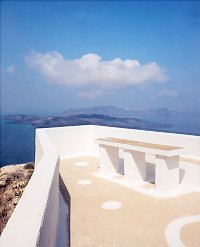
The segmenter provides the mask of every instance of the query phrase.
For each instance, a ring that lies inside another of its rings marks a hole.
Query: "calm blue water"
[[[0,161],[0,167],[5,165],[12,164],[18,164],[27,162],[34,161],[34,149],[35,129],[33,126],[25,124],[8,124],[4,121],[1,120],[1,131],[0,142],[1,146]],[[167,116],[163,117],[147,116],[138,115],[140,116],[134,116],[148,121],[160,123],[170,123],[174,125],[174,128],[164,129],[159,129],[158,131],[177,133],[196,135],[200,136],[200,116],[194,115],[187,115]]]
[[[164,116],[156,116],[138,114],[140,115],[136,116],[137,115],[133,116],[139,118],[137,119],[145,120],[151,122],[165,124],[171,124],[174,126],[171,128],[165,129],[159,128],[161,129],[157,129],[157,131],[169,132],[174,133],[186,134],[191,135],[195,135],[200,136],[200,114],[183,113],[180,113],[176,114],[171,114]]]
[[[1,143],[0,152],[0,167],[9,164],[18,164],[27,162],[32,161],[34,161],[34,146],[35,130],[33,126],[32,125],[18,124],[8,124],[1,120],[1,128],[0,145]]]

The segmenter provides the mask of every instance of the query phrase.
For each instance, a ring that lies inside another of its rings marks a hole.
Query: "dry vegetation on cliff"
[[[34,169],[34,164],[32,163],[28,163],[24,165],[14,165],[0,168],[0,234],[1,234],[7,223],[13,211],[22,195],[22,194],[30,179],[33,173]]]

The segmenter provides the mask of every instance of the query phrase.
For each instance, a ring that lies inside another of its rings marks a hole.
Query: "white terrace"
[[[60,247],[69,245],[75,247],[104,246],[128,247],[153,246],[169,246],[173,247],[186,246],[194,247],[200,245],[198,230],[200,226],[200,137],[175,134],[105,127],[95,126],[78,126],[72,127],[36,129],[36,154],[35,159],[36,167],[33,175],[24,193],[0,238],[0,247],[56,247]]]

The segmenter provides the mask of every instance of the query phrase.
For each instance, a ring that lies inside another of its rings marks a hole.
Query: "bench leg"
[[[179,156],[167,157],[166,157],[158,155],[156,157],[156,162],[155,181],[155,188],[157,192],[162,193],[172,193],[177,190],[179,183]]]
[[[112,174],[117,172],[118,171],[119,163],[119,152],[118,148],[104,145],[101,145],[100,143],[99,148],[100,166],[100,172],[104,173],[106,175]]]
[[[124,150],[124,169],[125,179],[130,182],[135,182],[142,181],[145,179],[146,175],[146,170],[145,157],[145,153],[141,152],[128,150]]]

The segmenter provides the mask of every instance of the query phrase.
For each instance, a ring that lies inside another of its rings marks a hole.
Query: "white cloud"
[[[11,65],[9,65],[6,69],[7,72],[11,74],[14,74],[16,70],[15,66]]]
[[[76,59],[65,59],[59,52],[53,51],[46,53],[39,53],[33,52],[26,57],[26,61],[29,66],[39,71],[41,75],[49,81],[66,85],[78,86],[78,87],[82,88],[86,86],[91,89],[98,88],[99,90],[95,93],[93,90],[93,95],[101,95],[100,90],[117,89],[129,86],[138,86],[145,85],[149,83],[162,83],[167,81],[169,77],[165,69],[163,69],[155,62],[142,65],[136,60],[129,59],[125,60],[118,58],[111,60],[104,60],[96,54],[88,54]],[[92,94],[92,92],[80,92],[80,96]]]
[[[161,97],[176,97],[177,95],[177,91],[166,89],[164,89],[162,90],[158,92],[157,92],[156,96]]]

